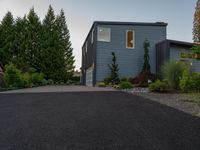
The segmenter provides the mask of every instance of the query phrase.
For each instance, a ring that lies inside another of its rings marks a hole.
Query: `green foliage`
[[[100,87],[106,87],[106,84],[104,82],[100,82],[96,84]]]
[[[12,88],[12,87],[16,87],[19,88],[23,86],[23,81],[21,77],[21,73],[20,70],[19,70],[12,64],[8,64],[10,65],[6,65],[5,70],[4,76],[4,80],[6,84],[6,86]]]
[[[193,28],[193,38],[194,42],[200,42],[200,0],[197,0],[196,7],[194,15]]]
[[[150,59],[149,54],[149,50],[150,44],[148,40],[146,39],[144,42],[144,62],[143,66],[142,73],[150,73],[150,66],[149,61]]]
[[[30,87],[43,85],[47,85],[48,81],[44,79],[44,74],[42,73],[36,73],[38,72],[32,73],[27,73],[29,72],[21,73],[22,72],[18,69],[17,69],[15,65],[11,64],[7,65],[6,65],[4,77],[4,80],[6,84],[7,89],[8,88],[26,88]]]
[[[112,85],[118,84],[119,83],[119,79],[118,70],[119,72],[118,64],[116,64],[116,62],[117,58],[115,53],[113,52],[111,53],[112,57],[112,64],[110,65],[109,63],[108,66],[109,68],[111,73],[110,77]]]
[[[132,89],[133,87],[133,86],[130,82],[126,81],[125,82],[121,82],[119,85],[119,88],[122,89]]]
[[[13,42],[12,42],[14,38],[13,32],[14,30],[14,20],[12,15],[11,12],[8,12],[4,17],[0,25],[0,60],[3,64],[5,67],[5,65],[10,63],[11,62],[12,54],[13,56],[13,51],[14,47],[13,46]]]
[[[192,81],[188,75],[188,73],[187,69],[184,69],[181,80],[180,81],[179,85],[180,89],[184,92],[189,92],[187,91],[191,90],[192,86]]]
[[[149,86],[149,90],[152,92],[166,92],[169,87],[168,83],[164,81],[156,80],[155,82],[150,84]]]
[[[23,74],[22,73],[22,77],[23,87],[27,88],[32,86],[31,79],[31,77],[29,73],[27,72]]]
[[[111,78],[110,77],[106,77],[105,79],[104,77],[104,82],[106,85],[110,85],[111,83]]]
[[[180,84],[179,85],[182,92],[199,92],[200,90],[200,73],[195,73],[191,75],[189,75],[187,70],[185,69],[182,75],[182,77],[180,81]]]
[[[71,79],[71,84],[78,85],[80,85],[80,76],[72,76]],[[68,81],[69,81],[69,80],[68,79]]]
[[[42,83],[43,86],[48,85],[48,82],[45,78],[44,80],[43,78]]]
[[[51,79],[46,80],[48,81],[48,85],[53,85],[54,83],[55,82]]]
[[[124,77],[120,79],[120,82],[129,82],[129,79],[125,77]]]
[[[200,73],[194,73],[192,76],[193,81],[194,85],[194,90],[198,92],[200,92]]]
[[[161,70],[162,78],[166,80],[171,88],[176,89],[178,89],[179,85],[180,78],[182,77],[183,69],[183,65],[182,65],[179,63],[173,60],[171,61],[166,62],[162,65]]]
[[[191,49],[192,50],[194,54],[200,54],[200,45],[197,45],[195,43]]]
[[[31,83],[35,86],[43,85],[44,74],[42,73],[34,73],[32,74],[31,75]]]
[[[72,80],[74,69],[74,59],[72,46],[70,40],[70,36],[68,28],[65,17],[64,11],[62,9],[59,15],[55,16],[53,8],[50,5],[48,11],[42,23],[32,7],[29,12],[29,13],[22,18],[18,18],[14,21],[12,14],[9,11],[3,19],[0,25],[0,60],[4,65],[11,63],[15,64],[17,68],[24,72],[28,72],[31,74],[33,73],[29,72],[30,68],[35,68],[35,72],[43,72],[47,79],[52,79],[56,82],[67,82],[68,80]],[[26,74],[25,78],[27,79]]]

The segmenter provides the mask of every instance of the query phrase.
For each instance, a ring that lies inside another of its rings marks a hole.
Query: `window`
[[[110,42],[111,40],[111,29],[109,28],[102,27],[98,27],[98,41],[105,42]]]
[[[134,35],[135,37],[134,33],[135,34],[133,30],[128,30],[126,33],[126,47],[128,48],[132,48],[132,50],[135,46],[135,39]]]
[[[91,35],[91,44],[93,44],[94,40],[94,30],[93,28]]]

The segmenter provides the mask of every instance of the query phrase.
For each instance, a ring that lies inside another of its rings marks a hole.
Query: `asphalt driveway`
[[[42,93],[22,94],[18,93],[12,94],[0,94],[0,150],[200,150],[200,119],[189,115],[171,108],[146,99],[121,92],[110,91],[108,92],[79,92],[57,93]]]

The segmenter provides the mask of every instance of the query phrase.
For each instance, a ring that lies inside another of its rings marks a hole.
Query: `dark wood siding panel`
[[[96,28],[94,25],[90,32],[82,48],[82,84],[85,85],[86,81],[86,70],[92,66],[93,64],[95,68],[96,52]],[[96,79],[95,76],[95,69],[93,75],[94,79]],[[92,38],[92,31],[93,33],[93,42],[91,42]],[[87,52],[86,50],[87,47]]]
[[[156,46],[156,74],[159,75],[161,69],[161,65],[166,61],[168,60],[170,56],[170,52],[169,48],[170,46],[168,41],[163,41],[165,42],[158,43]]]

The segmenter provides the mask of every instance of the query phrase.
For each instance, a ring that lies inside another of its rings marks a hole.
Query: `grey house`
[[[143,47],[143,43],[145,39],[149,40],[151,46],[150,51],[150,58],[151,70],[154,74],[156,71],[156,52],[155,48],[156,44],[166,39],[166,28],[167,24],[162,22],[150,23],[128,22],[106,22],[98,21],[93,23],[93,25],[84,43],[82,49],[82,68],[81,66],[82,74],[82,85],[95,85],[96,82],[103,81],[106,76],[107,78],[110,74],[110,71],[107,65],[111,63],[112,55],[111,57],[111,52],[115,51],[117,58],[117,62],[120,68],[119,73],[119,77],[132,77],[137,76],[140,72],[142,68],[143,62],[143,56],[144,52]]]
[[[160,22],[152,23],[130,22],[110,22],[98,21],[94,22],[88,35],[83,45],[82,50],[82,65],[81,69],[82,73],[82,77],[81,81],[83,85],[92,86],[110,76],[110,71],[107,64],[111,64],[112,59],[111,52],[115,52],[117,57],[117,63],[119,66],[119,77],[135,77],[142,71],[144,51],[143,44],[147,38],[150,43],[150,49],[149,53],[150,57],[151,73],[157,73],[161,63],[162,65],[163,61],[171,58],[175,58],[179,56],[179,51],[177,55],[176,49],[180,50],[185,48],[189,49],[192,44],[190,43],[175,43],[166,39],[167,37],[167,23]]]

